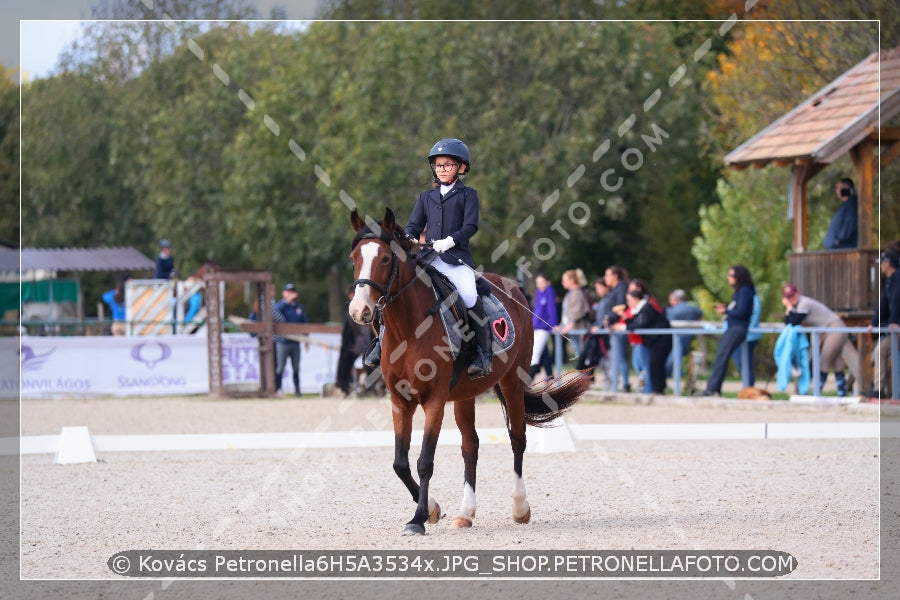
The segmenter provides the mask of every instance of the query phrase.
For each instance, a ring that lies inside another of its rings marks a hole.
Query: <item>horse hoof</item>
[[[468,528],[472,527],[473,523],[472,520],[465,517],[458,516],[454,518],[451,524],[451,528],[455,529]]]
[[[413,523],[408,523],[402,531],[401,535],[405,536],[414,535],[425,535],[425,530],[424,526],[419,524]]]
[[[437,523],[441,516],[440,508],[439,504],[435,501],[433,510],[431,511],[427,520],[427,523],[432,524]],[[423,531],[424,534],[424,528]]]
[[[524,515],[520,516],[514,516],[514,521],[519,524],[527,524],[530,522],[531,512],[529,507],[528,511]]]

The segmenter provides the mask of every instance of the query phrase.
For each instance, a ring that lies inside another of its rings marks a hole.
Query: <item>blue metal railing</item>
[[[613,390],[619,388],[619,359],[618,344],[628,344],[626,337],[628,333],[672,336],[673,367],[672,374],[674,389],[681,390],[681,373],[682,355],[679,337],[684,335],[703,336],[721,335],[725,328],[721,325],[715,326],[707,325],[702,327],[675,327],[664,329],[638,329],[631,332],[613,331],[609,329],[599,329],[596,333],[609,335],[611,345],[610,352]],[[837,332],[852,333],[869,333],[868,327],[796,327],[797,332],[811,334],[811,370],[814,395],[821,395],[821,383],[819,379],[820,349],[819,338],[820,334]],[[900,399],[900,331],[883,327],[871,329],[873,333],[890,334],[892,399]],[[562,334],[554,333],[555,371],[561,374],[563,365]],[[743,381],[748,379],[750,365],[748,344],[744,342],[741,346],[742,358],[741,364]],[[762,326],[748,329],[748,333],[777,334],[783,330],[783,326]],[[585,329],[574,329],[569,331],[566,337],[570,338],[588,333]]]

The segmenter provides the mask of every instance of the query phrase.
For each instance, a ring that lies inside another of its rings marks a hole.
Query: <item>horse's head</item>
[[[354,267],[354,295],[349,306],[349,315],[358,323],[367,324],[374,320],[376,306],[382,306],[391,299],[392,289],[396,285],[400,262],[406,262],[414,243],[408,239],[402,228],[397,225],[393,212],[387,207],[383,220],[377,222],[361,218],[355,209],[351,213],[351,224],[356,234],[351,245],[351,257]]]

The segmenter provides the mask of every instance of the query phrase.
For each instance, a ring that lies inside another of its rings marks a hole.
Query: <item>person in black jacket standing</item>
[[[875,314],[868,328],[870,333],[874,327],[887,327],[890,331],[900,329],[900,254],[891,249],[885,249],[879,257],[880,270],[884,278],[881,297],[878,310]],[[890,334],[882,334],[872,354],[873,365],[875,369],[875,375],[878,379],[879,387],[863,394],[868,397],[897,397],[897,390],[893,390],[893,394],[889,394],[890,372],[888,365],[890,354]]]
[[[631,309],[632,317],[626,318],[613,326],[614,330],[657,329],[669,328],[670,324],[663,312],[657,309],[646,294],[640,290],[633,290],[626,293],[626,303]],[[663,394],[666,386],[665,364],[672,347],[672,337],[664,334],[649,334],[641,333],[642,342],[649,351],[649,375],[652,392],[656,394]]]
[[[168,280],[177,276],[177,272],[175,271],[174,260],[172,256],[171,245],[169,239],[162,239],[159,243],[160,249],[155,261],[155,268],[154,279],[164,279]]]
[[[835,192],[841,203],[831,219],[824,241],[824,247],[829,250],[857,248],[858,239],[858,200],[853,180],[848,178],[841,178],[836,185]]]
[[[604,281],[610,289],[607,305],[609,309],[600,317],[605,327],[610,328],[619,321],[619,316],[612,307],[625,307],[628,287],[628,277],[624,270],[620,267],[613,265],[607,268],[604,275]],[[630,392],[631,388],[628,377],[629,377],[628,343],[625,335],[610,335],[610,341],[617,360],[619,373],[622,379],[623,388],[624,392]]]
[[[725,316],[727,327],[720,340],[713,367],[703,396],[720,395],[729,359],[736,348],[743,343],[747,335],[753,310],[753,298],[755,294],[755,287],[749,271],[745,265],[735,265],[729,269],[727,274],[728,282],[735,289],[731,302],[726,306],[722,304],[715,304],[716,311]]]

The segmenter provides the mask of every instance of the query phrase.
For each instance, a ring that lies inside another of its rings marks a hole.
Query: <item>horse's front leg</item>
[[[443,419],[444,405],[442,400],[425,407],[425,422],[421,453],[417,463],[417,469],[419,477],[419,486],[416,511],[412,520],[407,523],[403,531],[403,535],[421,535],[425,533],[424,522],[435,523],[440,517],[440,506],[428,497],[430,479],[433,473],[435,451]]]
[[[460,511],[451,524],[452,528],[464,528],[472,526],[476,510],[476,498],[475,494],[476,480],[476,469],[478,457],[479,441],[475,427],[475,406],[473,401],[454,401],[454,412],[457,425],[462,437],[461,450],[464,461],[464,484],[463,497]]]
[[[395,437],[395,456],[393,465],[394,471],[410,492],[414,502],[418,502],[420,488],[418,483],[413,478],[409,463],[409,453],[413,416],[416,405],[401,399],[392,401],[392,412]]]

